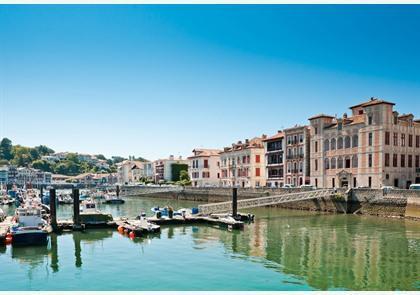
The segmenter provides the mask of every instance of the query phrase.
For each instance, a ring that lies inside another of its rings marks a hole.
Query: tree
[[[183,170],[181,171],[180,172],[180,179],[178,180],[183,181],[190,181],[190,178],[188,172],[189,171]]]
[[[45,172],[52,172],[54,171],[53,166],[52,164],[44,160],[36,160],[32,162],[32,166],[33,168],[41,170]]]
[[[51,149],[44,145],[40,145],[33,148],[38,152],[38,154],[41,156],[49,155],[54,153],[54,150]]]
[[[188,171],[188,165],[186,164],[175,163],[171,164],[171,172],[172,176],[171,181],[179,181],[180,179],[180,175],[181,171]]]
[[[0,143],[0,159],[9,160],[10,160],[13,158],[12,151],[12,142],[11,140],[7,138],[3,138]]]
[[[25,147],[18,145],[16,145],[12,147],[12,156],[13,154],[12,164],[18,166],[28,166],[34,160],[32,157],[31,152],[31,148]]]
[[[105,156],[101,154],[97,154],[99,155],[96,155],[96,158],[100,160],[107,160]]]
[[[4,159],[0,159],[0,167],[3,166],[9,165],[10,164],[9,161]]]

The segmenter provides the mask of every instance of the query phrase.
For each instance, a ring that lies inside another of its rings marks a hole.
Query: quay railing
[[[266,206],[274,205],[284,203],[292,202],[301,201],[320,198],[327,197],[334,195],[334,189],[320,189],[316,190],[301,192],[284,194],[265,197],[261,197],[249,199],[237,200],[237,208],[240,209],[252,208]],[[232,209],[232,202],[230,201],[217,203],[201,205],[198,206],[199,212],[205,215],[213,213],[217,213],[230,212]]]

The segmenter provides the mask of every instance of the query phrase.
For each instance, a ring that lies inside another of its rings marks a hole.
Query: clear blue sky
[[[279,129],[297,124],[306,124],[308,117],[321,112],[340,115],[348,111],[347,107],[375,96],[396,102],[398,112],[412,112],[420,118],[420,6],[370,6],[325,5],[231,6],[149,6],[143,5],[103,6],[4,6],[0,7],[0,70],[1,122],[0,137],[9,137],[15,143],[32,146],[44,143],[57,151],[73,151],[111,155],[135,155],[153,159],[171,154],[187,156],[194,147],[222,148],[238,140],[264,134],[273,134]]]

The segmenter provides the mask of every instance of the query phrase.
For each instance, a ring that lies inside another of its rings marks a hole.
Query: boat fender
[[[123,233],[124,231],[124,227],[121,225],[117,227],[119,228],[117,229],[119,233]]]
[[[135,235],[134,231],[131,231],[129,234],[129,238],[132,239],[134,239],[136,237],[136,233]]]
[[[6,244],[11,244],[13,239],[13,237],[11,233],[9,233],[11,232],[7,233],[5,241]]]

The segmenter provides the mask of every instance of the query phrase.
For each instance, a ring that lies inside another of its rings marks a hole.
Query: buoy
[[[124,228],[121,224],[119,227],[118,225],[118,231],[119,233],[123,233],[124,232]]]
[[[132,239],[134,239],[136,236],[134,232],[135,231],[131,231],[129,234],[129,238]]]

